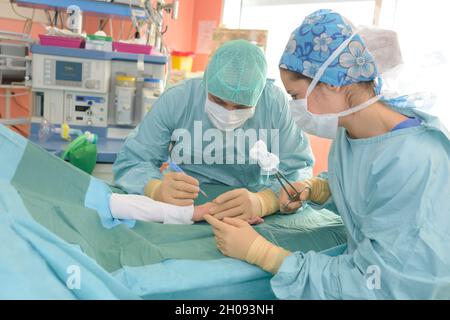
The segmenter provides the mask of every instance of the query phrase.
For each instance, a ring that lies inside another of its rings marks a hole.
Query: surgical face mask
[[[330,139],[334,139],[337,133],[339,117],[343,117],[357,112],[366,108],[381,98],[381,95],[378,95],[361,104],[339,113],[329,114],[314,114],[308,111],[307,102],[308,97],[319,81],[326,69],[331,63],[345,48],[356,33],[355,33],[341,44],[325,62],[319,69],[307,90],[306,97],[303,99],[299,99],[290,101],[290,107],[293,118],[297,125],[304,131],[310,134]]]
[[[290,100],[290,105],[292,116],[297,125],[305,132],[321,137],[330,139],[334,139],[337,133],[339,117],[343,117],[357,112],[369,106],[381,98],[379,96],[375,96],[364,103],[339,113],[331,114],[314,114],[308,111],[307,106],[307,99]]]
[[[209,118],[215,127],[220,130],[225,131],[231,131],[243,126],[245,122],[253,116],[255,111],[255,107],[249,107],[244,109],[232,110],[228,110],[221,106],[211,101],[206,96],[205,106],[205,110]]]

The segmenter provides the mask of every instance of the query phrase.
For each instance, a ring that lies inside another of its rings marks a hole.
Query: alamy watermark
[[[77,265],[69,265],[66,270],[66,272],[68,276],[66,280],[66,284],[67,288],[71,290],[80,289],[81,287],[81,270],[79,266]]]
[[[369,290],[381,289],[381,271],[379,266],[375,265],[371,265],[367,267],[366,274],[367,276],[366,281],[366,285]]]
[[[212,128],[203,131],[202,121],[194,121],[194,125],[193,132],[184,128],[179,128],[173,131],[171,140],[176,142],[171,151],[171,160],[177,163],[188,164],[257,164],[256,160],[249,157],[250,150],[258,140],[264,141],[266,145],[270,146],[270,152],[279,156],[280,141],[279,140],[279,129],[256,129],[250,128],[245,130],[241,128],[231,131],[223,131],[218,129]]]

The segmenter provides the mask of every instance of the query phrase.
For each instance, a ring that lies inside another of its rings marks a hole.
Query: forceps
[[[308,188],[311,193],[311,188],[307,186],[302,190],[299,192],[290,182],[281,172],[277,169],[275,173],[275,176],[288,196],[289,200],[289,203],[294,202],[301,201],[300,198],[301,194]],[[294,191],[293,195],[288,191],[288,187],[289,187]],[[282,180],[284,180],[287,184],[287,186],[284,184]]]

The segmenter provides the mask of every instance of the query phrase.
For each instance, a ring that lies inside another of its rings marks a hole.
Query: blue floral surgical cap
[[[302,74],[308,77],[313,78],[319,68],[344,41],[351,37],[354,31],[350,23],[341,15],[331,10],[323,9],[315,12],[307,16],[301,25],[292,33],[288,43],[280,61],[279,67]],[[363,41],[357,33],[350,41],[344,50],[338,55],[325,71],[320,80],[331,85],[342,86],[354,83],[373,80],[378,77],[378,71],[373,57],[367,49]]]

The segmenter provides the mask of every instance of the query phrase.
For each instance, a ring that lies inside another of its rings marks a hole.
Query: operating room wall
[[[322,172],[327,171],[328,167],[328,154],[331,146],[332,140],[327,139],[311,135],[308,135],[315,159],[315,163],[313,168],[313,172],[314,176]]]
[[[199,33],[199,25],[204,21],[212,22],[215,28],[220,25],[223,6],[223,0],[180,0],[179,17],[177,20],[167,19],[167,32],[165,35],[165,42],[169,49],[181,51],[190,51],[195,53],[192,70],[193,72],[204,71],[209,59],[209,54],[205,54],[196,52]]]
[[[192,39],[191,43],[192,47],[192,51],[195,51],[197,44],[197,38],[199,35],[199,26],[202,21],[212,21],[215,27],[218,27],[221,21],[221,17],[223,8],[223,0],[196,0],[193,20],[192,33]],[[197,71],[204,70],[208,62],[209,54],[203,54],[197,53],[195,57],[193,67],[193,71]]]

